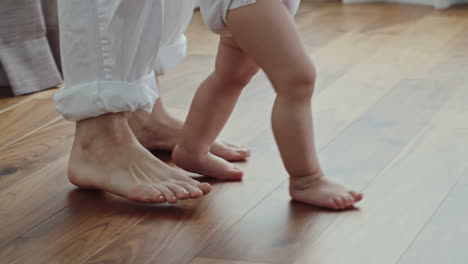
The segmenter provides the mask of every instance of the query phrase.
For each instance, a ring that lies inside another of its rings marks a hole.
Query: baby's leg
[[[173,152],[173,160],[180,167],[186,170],[215,178],[235,180],[241,179],[243,175],[242,171],[237,168],[232,164],[210,153],[210,148],[228,119],[239,96],[242,90],[258,70],[258,66],[240,50],[230,37],[221,37],[214,71],[200,86],[193,100],[185,125],[183,129],[181,142],[177,145]]]
[[[362,199],[362,194],[347,189],[324,177],[319,164],[314,144],[311,104],[315,81],[315,70],[301,42],[292,18],[281,1],[258,0],[255,4],[246,6],[230,11],[227,16],[227,26],[234,39],[245,52],[265,71],[277,93],[272,114],[272,125],[274,133],[284,164],[290,176],[290,191],[293,199],[314,205],[335,209],[343,209],[351,206],[356,202]]]

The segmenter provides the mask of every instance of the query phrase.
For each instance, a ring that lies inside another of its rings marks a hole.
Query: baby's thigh
[[[243,51],[239,47],[231,37],[225,36],[221,36],[216,61],[216,73],[224,79],[232,79],[229,81],[236,82],[248,82],[248,80],[257,73],[259,68],[253,60]]]

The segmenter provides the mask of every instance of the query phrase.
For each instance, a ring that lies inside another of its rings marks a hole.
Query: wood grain
[[[175,263],[187,263],[208,243],[210,236],[216,232],[224,230],[252,208],[282,181],[286,175],[282,170],[281,164],[278,156],[273,156],[266,154],[270,151],[261,151],[260,142],[253,148],[257,154],[249,163],[244,166],[246,173],[244,182],[239,182],[216,184],[213,192],[206,197],[196,202],[194,201],[180,203],[180,208],[176,217],[177,221],[165,216],[164,212],[156,212],[152,217],[148,217],[135,226],[132,232],[127,232],[85,263],[117,262],[124,263],[140,263],[161,261],[168,264]],[[252,163],[264,165],[261,167],[251,166]],[[134,236],[134,230],[140,235]],[[230,210],[223,210],[228,205]]]
[[[440,206],[437,210],[402,256],[398,264],[421,263],[433,264],[438,263],[442,263],[465,264],[468,258],[468,253],[466,249],[466,245],[468,234],[468,229],[466,224],[468,221],[468,202],[468,173],[465,172],[460,180],[446,197]],[[425,255],[420,253],[425,251]]]
[[[38,169],[47,165],[64,156],[68,156],[73,138],[74,134],[74,124],[61,120],[50,125],[40,129],[31,135],[20,140],[8,146],[1,150],[0,169],[0,191],[5,188],[10,186],[22,180],[27,177],[32,177]]]
[[[468,150],[465,146],[468,142],[468,135],[465,124],[461,125],[462,120],[468,115],[467,107],[465,102],[468,92],[464,87],[459,87],[458,91],[443,107],[428,124],[396,158],[365,189],[367,199],[363,201],[361,213],[340,218],[333,222],[320,236],[308,245],[308,250],[299,255],[296,263],[309,263],[313,260],[322,263],[341,263],[345,261],[349,263],[395,263],[405,251],[461,176],[467,169]]]
[[[468,9],[459,7],[439,12],[427,7],[392,4],[342,5],[339,1],[311,2],[304,1],[296,18],[305,46],[317,65],[319,77],[313,106],[320,158],[327,173],[342,182],[365,190],[366,198],[357,210],[337,213],[290,202],[286,175],[271,133],[269,116],[275,95],[265,75],[258,74],[244,92],[222,135],[227,141],[250,146],[254,154],[248,162],[238,164],[247,172],[243,182],[213,182],[214,191],[199,201],[187,201],[172,205],[141,205],[99,192],[77,190],[66,179],[67,160],[74,132],[74,125],[61,119],[55,111],[52,98],[55,89],[18,98],[0,99],[0,263],[149,263],[176,264],[331,263],[465,263],[466,211],[467,160],[468,76]],[[218,38],[207,30],[197,12],[187,33],[189,41],[189,57],[170,74],[161,78],[162,97],[169,110],[181,119],[185,117],[197,85],[212,69]]]
[[[392,161],[421,129],[430,121],[433,116],[450,95],[450,91],[443,91],[441,83],[417,80],[404,80],[377,104],[372,107],[341,134],[322,151],[320,156],[324,170],[327,174],[340,181],[358,188],[362,189]],[[252,261],[274,263],[285,263],[301,251],[307,251],[307,246],[303,246],[305,240],[311,242],[334,221],[339,218],[345,218],[352,214],[359,214],[358,210],[340,214],[309,208],[303,205],[285,202],[288,198],[288,184],[284,183],[241,220],[225,232],[214,237],[214,242],[199,255],[203,257]],[[256,234],[256,239],[248,240],[252,233]]]
[[[44,91],[38,92],[34,94],[12,97],[12,95],[5,97],[1,97],[1,94],[0,97],[0,113],[6,112],[7,111],[13,108],[34,98],[50,98],[55,93],[56,89],[49,89]],[[0,88],[1,89],[7,89],[5,88]]]
[[[444,51],[444,45],[451,39],[461,32],[466,22],[457,18],[433,17],[427,16],[408,27],[395,39],[378,48],[377,52],[367,60],[357,65],[324,91],[316,96],[314,108],[316,115],[316,132],[319,150],[323,147],[322,142],[328,142],[350,124],[353,120],[366,111],[369,107],[377,102],[394,87],[401,79],[410,78],[425,72],[443,59]],[[428,41],[428,31],[439,36]],[[441,22],[441,27],[436,23]],[[335,122],[332,124],[326,123]]]
[[[22,96],[18,97],[14,97],[0,98],[0,113],[7,111],[24,102],[31,99],[31,96]]]
[[[17,140],[41,128],[51,124],[56,121],[61,119],[55,109],[55,107],[51,98],[44,99],[34,98],[2,113],[0,113],[0,120],[3,120],[0,124],[0,150],[13,143]]]
[[[266,264],[268,263],[264,263],[254,262],[256,263],[250,262],[244,262],[227,260],[215,259],[199,258],[197,258],[192,261],[188,264]]]
[[[0,151],[1,156],[0,163],[0,220],[0,226],[3,231],[0,234],[0,245],[4,244],[30,228],[46,219],[67,205],[66,194],[71,186],[66,177],[66,160],[70,150],[74,127],[71,122],[59,121],[49,126],[39,130],[35,133],[12,144]]]

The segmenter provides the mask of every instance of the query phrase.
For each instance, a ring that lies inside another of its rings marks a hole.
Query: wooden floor
[[[232,264],[265,263],[363,264],[468,263],[468,74],[468,7],[458,7],[443,11],[417,6],[373,4],[343,6],[337,2],[319,3],[304,2],[296,18],[307,48],[318,66],[319,78],[314,104],[318,146],[324,169],[334,178],[364,191],[366,197],[358,209],[340,213],[321,210],[290,202],[287,192],[287,174],[283,168],[270,130],[269,116],[274,94],[264,75],[259,75],[246,90],[223,135],[226,140],[253,147],[253,156],[249,162],[239,165],[247,171],[244,182],[215,183],[213,192],[202,200],[152,206],[135,204],[103,193],[77,190],[66,179],[66,164],[74,132],[74,125],[61,119],[55,111],[52,99],[53,90],[23,97],[0,100],[0,263],[149,263]],[[162,95],[171,111],[181,117],[185,115],[197,85],[210,70],[216,49],[217,37],[207,31],[196,13],[188,33],[190,47],[188,59],[172,73],[162,79]]]

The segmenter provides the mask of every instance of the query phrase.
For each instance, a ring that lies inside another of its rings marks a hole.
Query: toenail
[[[160,200],[163,200],[164,199],[163,195],[161,195],[157,198]]]

